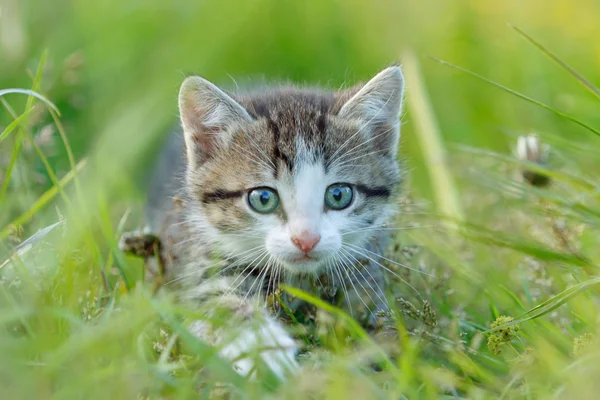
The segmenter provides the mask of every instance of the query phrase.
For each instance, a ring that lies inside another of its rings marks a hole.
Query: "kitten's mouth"
[[[288,258],[283,262],[284,266],[289,270],[294,273],[310,273],[318,271],[322,266],[323,258],[310,254],[304,254],[297,256]]]
[[[313,257],[308,254],[303,254],[305,255],[300,256],[290,259],[290,261],[296,263],[296,262],[300,263],[307,262],[314,262],[319,260]]]

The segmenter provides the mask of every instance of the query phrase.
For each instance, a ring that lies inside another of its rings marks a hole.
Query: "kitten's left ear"
[[[229,139],[229,130],[232,126],[251,122],[252,118],[244,107],[212,83],[198,76],[193,76],[187,78],[182,84],[179,95],[179,106],[181,122],[183,127],[188,163],[189,167],[194,168],[213,156],[215,150]]]
[[[371,139],[378,150],[388,150],[390,155],[396,156],[398,148],[400,124],[399,120],[402,106],[404,87],[404,79],[400,66],[394,65],[382,71],[367,83],[343,105],[338,114],[344,118],[361,120],[361,130],[370,136],[367,140]]]

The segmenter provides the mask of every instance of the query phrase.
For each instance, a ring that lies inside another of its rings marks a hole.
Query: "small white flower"
[[[550,151],[550,146],[541,142],[538,136],[532,134],[518,137],[516,150],[518,159],[525,162],[535,163],[541,165],[547,164],[548,159],[548,155]],[[547,186],[550,182],[549,177],[538,172],[523,168],[522,173],[523,178],[530,184],[534,186]]]
[[[542,143],[538,136],[532,134],[525,136],[519,136],[517,144],[517,155],[520,160],[532,162],[540,164],[545,164],[548,159],[548,154],[550,149],[548,145]]]

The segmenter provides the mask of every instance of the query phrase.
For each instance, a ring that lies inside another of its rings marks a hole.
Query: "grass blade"
[[[28,115],[31,110],[32,110],[34,98],[44,97],[35,92],[42,80],[43,71],[47,57],[47,51],[44,51],[41,57],[35,76],[34,76],[31,90],[21,89],[5,89],[0,92],[0,100],[6,109],[13,115],[12,109],[2,96],[6,94],[15,93],[28,94],[26,105],[23,114]],[[24,128],[21,128],[15,141],[8,166],[4,176],[4,180],[0,189],[0,204],[2,204],[8,190],[11,180],[13,171],[20,153],[22,144],[22,138],[25,134]],[[26,127],[28,124],[28,118],[26,117],[18,123],[22,127]]]
[[[15,256],[22,258],[24,254],[31,250],[35,244],[39,243],[41,240],[57,227],[63,223],[63,219],[40,230],[22,242],[17,246],[13,250],[10,256],[1,263],[0,264],[0,269],[7,265]]]
[[[524,38],[532,44],[569,73],[574,77],[585,87],[597,97],[600,98],[600,90],[592,83],[582,75],[570,66],[563,61],[557,56],[542,45],[534,39],[519,28],[509,23],[509,27],[513,29],[518,33]]]
[[[368,333],[360,326],[360,324],[347,314],[340,309],[332,305],[297,288],[282,285],[282,289],[287,292],[292,296],[298,298],[326,311],[338,317],[348,323],[349,327],[351,327],[358,338],[364,339],[368,339],[369,337]]]
[[[443,214],[459,220],[464,219],[453,178],[449,173],[450,169],[447,164],[443,142],[439,128],[436,122],[420,72],[416,56],[410,52],[403,56],[403,61],[407,85],[410,89],[408,100],[409,107],[417,126],[416,132],[425,160],[427,169],[432,183],[438,209]]]
[[[534,307],[516,318],[509,323],[488,330],[483,333],[490,333],[504,328],[510,326],[538,318],[549,313],[567,302],[583,292],[590,287],[600,283],[600,277],[594,277],[571,287]]]
[[[548,249],[537,243],[528,240],[522,237],[516,237],[509,235],[477,225],[473,223],[463,223],[463,229],[462,233],[465,237],[474,241],[498,247],[511,249],[534,257],[539,260],[554,262],[562,262],[582,267],[591,273],[597,273],[600,269],[600,267],[589,260],[573,254],[563,253]]]
[[[20,123],[28,116],[29,112],[29,110],[19,116],[15,119],[4,129],[2,133],[0,133],[0,142],[7,138],[10,133],[19,126]]]
[[[0,204],[2,204],[6,195],[8,191],[14,169],[16,165],[21,149],[22,143],[22,137],[23,135],[20,126],[12,149],[10,158],[6,170],[2,184],[0,188]],[[3,105],[12,115],[14,111],[12,109],[4,99],[0,98]],[[21,120],[17,120],[19,125],[28,123],[26,117]],[[28,115],[32,108],[26,108],[25,112],[21,115]]]
[[[69,171],[58,183],[58,185],[54,186],[47,191],[24,213],[11,222],[11,223],[0,232],[0,240],[5,239],[11,232],[10,225],[19,226],[31,219],[37,212],[51,201],[59,192],[59,187],[62,189],[82,170],[86,163],[86,160],[82,160],[77,164],[76,169]]]
[[[50,179],[54,186],[59,186],[58,180],[55,173],[52,168],[47,158],[37,144],[32,134],[28,130],[24,122],[21,126],[21,130],[22,136],[26,137],[30,143],[32,147],[42,162]],[[67,205],[70,205],[70,201],[65,194],[61,192],[61,195]],[[19,117],[10,110],[9,111],[15,120],[19,120]],[[23,115],[28,115],[30,108]],[[18,122],[21,123],[21,121]]]
[[[40,100],[53,110],[60,116],[60,112],[56,105],[55,106],[52,102],[42,95],[33,90],[16,88],[10,88],[8,89],[4,89],[0,90],[0,97],[9,94],[24,94],[29,96],[34,97]]]
[[[600,131],[593,127],[585,123],[546,104],[507,87],[483,76],[467,69],[434,57],[430,57],[434,60],[446,66],[459,70],[486,82],[515,96],[545,109],[582,127],[599,136],[600,136]]]

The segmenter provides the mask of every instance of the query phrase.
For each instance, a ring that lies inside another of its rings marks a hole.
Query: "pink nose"
[[[320,235],[315,233],[310,233],[305,231],[300,234],[292,236],[292,241],[295,245],[297,247],[304,252],[308,253],[317,245],[320,240]]]

